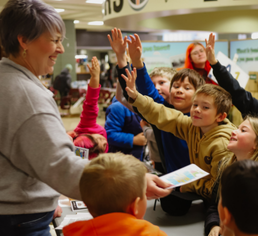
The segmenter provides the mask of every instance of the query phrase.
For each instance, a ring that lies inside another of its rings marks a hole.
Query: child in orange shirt
[[[146,168],[140,161],[131,155],[127,155],[120,153],[109,153],[107,154],[101,154],[90,162],[85,168],[80,181],[80,189],[83,200],[94,218],[93,220],[75,222],[63,228],[64,236],[95,235],[110,235],[114,236],[119,235],[149,235],[162,236],[167,235],[156,226],[142,219],[145,213],[147,204],[146,191]]]

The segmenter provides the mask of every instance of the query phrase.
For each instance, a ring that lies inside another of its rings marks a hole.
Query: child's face
[[[137,219],[143,219],[144,216],[146,211],[147,205],[147,199],[146,195],[147,185],[147,181],[146,177],[144,177],[145,181],[145,185],[143,191],[143,197],[144,198],[140,199],[138,207],[138,214],[136,216]]]
[[[194,65],[196,66],[201,65],[205,63],[207,59],[205,49],[200,45],[196,45],[192,51],[191,50],[190,56],[191,54],[191,59]]]
[[[192,98],[195,92],[195,88],[194,87],[189,81],[188,77],[186,77],[183,82],[182,80],[175,81],[173,82],[170,93],[170,104],[172,104],[175,108],[176,109],[184,113],[189,113],[192,105]]]
[[[216,115],[217,111],[217,109],[215,106],[213,97],[202,94],[198,94],[194,98],[190,113],[193,125],[201,128],[202,132],[205,133],[207,132],[218,125],[217,118],[221,115]]]
[[[107,145],[107,139],[103,136],[99,134],[91,134],[95,141],[96,142],[98,143],[99,148],[101,151],[101,153],[104,153],[106,149]]]
[[[169,90],[170,82],[166,77],[158,76],[160,75],[155,75],[154,77],[153,75],[151,79],[155,87],[158,91],[161,96],[168,102],[169,102]]]
[[[228,145],[227,148],[231,151],[237,156],[239,161],[240,160],[249,159],[253,152],[256,148],[256,144],[255,139],[256,141],[256,135],[249,121],[247,120],[246,120],[242,122],[237,130],[232,131],[232,134]],[[236,155],[240,153],[246,153],[246,155]]]

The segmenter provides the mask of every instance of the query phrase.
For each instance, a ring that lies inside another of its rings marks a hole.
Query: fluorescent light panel
[[[87,57],[87,55],[75,55],[75,59],[86,59]]]
[[[91,21],[93,22],[88,22],[88,25],[102,25],[105,23],[102,21]]]
[[[56,9],[55,7],[55,9],[58,13],[63,12],[66,10],[64,9]]]
[[[74,20],[74,24],[76,24],[80,22],[79,20]]]
[[[98,4],[102,4],[105,0],[86,0],[86,3]]]

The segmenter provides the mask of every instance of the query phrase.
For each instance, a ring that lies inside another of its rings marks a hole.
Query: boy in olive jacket
[[[212,189],[217,176],[218,164],[221,159],[228,154],[227,146],[232,132],[236,128],[226,117],[232,105],[231,95],[227,91],[220,87],[215,85],[207,84],[204,85],[197,90],[193,98],[193,104],[190,111],[190,117],[186,116],[182,113],[173,109],[168,108],[161,104],[157,104],[152,99],[137,92],[135,85],[136,73],[136,68],[130,74],[127,70],[127,77],[123,75],[127,85],[126,91],[130,97],[129,100],[149,123],[156,125],[160,129],[169,132],[182,139],[186,140],[189,150],[190,162],[195,164],[211,175],[181,187],[181,192],[194,192],[202,196],[207,199],[211,198]]]

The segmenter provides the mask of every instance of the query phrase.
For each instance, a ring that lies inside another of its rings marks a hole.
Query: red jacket
[[[63,228],[63,232],[64,236],[81,236],[85,235],[94,236],[127,236],[131,235],[144,236],[164,236],[168,235],[165,232],[161,231],[159,227],[154,225],[149,222],[145,220],[135,218],[134,216],[126,213],[109,213],[111,214],[106,214],[87,221],[79,221],[71,224]]]

